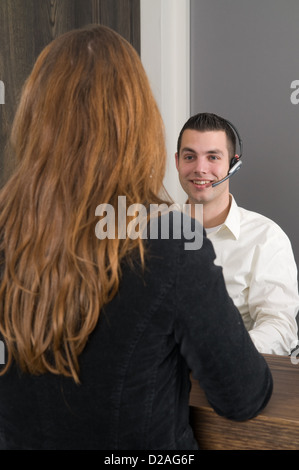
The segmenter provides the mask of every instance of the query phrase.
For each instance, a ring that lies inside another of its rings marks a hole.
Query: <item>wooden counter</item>
[[[190,397],[191,415],[192,424],[200,449],[207,450],[299,450],[299,364],[292,364],[291,357],[287,356],[263,355],[268,363],[272,373],[274,385],[272,396],[266,408],[254,419],[243,422],[235,422],[217,415],[208,403],[203,392],[195,381],[192,381],[192,388]]]

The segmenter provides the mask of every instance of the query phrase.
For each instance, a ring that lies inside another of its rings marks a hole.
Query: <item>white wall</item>
[[[176,151],[177,138],[181,128],[190,115],[190,0],[141,0],[141,59],[147,73],[165,125],[168,157],[167,168],[164,184],[171,197],[177,202],[181,204],[186,201],[186,196],[181,187],[178,179],[174,156]]]

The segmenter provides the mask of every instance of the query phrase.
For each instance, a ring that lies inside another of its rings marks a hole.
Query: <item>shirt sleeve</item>
[[[272,377],[268,366],[262,355],[256,349],[245,327],[239,312],[228,295],[222,273],[222,268],[214,264],[215,255],[211,242],[204,237],[202,249],[195,251],[182,250],[177,269],[176,308],[175,336],[181,351],[194,377],[199,383],[211,405],[218,414],[234,420],[246,420],[254,417],[264,408],[270,398],[272,391]]]
[[[248,299],[249,313],[254,322],[253,328],[249,332],[253,341],[260,352],[270,354],[287,355],[298,343],[296,316],[298,312],[299,305],[297,269],[292,250],[291,244],[284,232],[277,227],[273,227],[267,234],[266,240],[256,246],[252,267]]]

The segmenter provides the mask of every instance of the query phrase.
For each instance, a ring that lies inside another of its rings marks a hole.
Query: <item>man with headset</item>
[[[255,345],[261,353],[287,355],[296,345],[298,339],[296,317],[299,307],[297,276],[297,269],[289,239],[277,224],[262,215],[238,207],[234,198],[229,191],[229,177],[241,167],[242,143],[238,131],[230,122],[214,114],[202,113],[191,117],[184,125],[179,135],[176,156],[176,165],[182,187],[188,196],[188,203],[194,208],[195,204],[203,204],[203,223],[208,238],[212,241],[216,254],[215,263],[222,266],[227,289],[239,311]],[[236,155],[236,135],[239,141],[240,155]]]

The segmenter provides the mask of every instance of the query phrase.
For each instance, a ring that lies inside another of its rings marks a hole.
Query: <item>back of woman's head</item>
[[[103,185],[117,191],[133,193],[142,199],[149,196],[149,189],[155,193],[160,189],[164,174],[165,156],[161,118],[149,86],[147,78],[137,54],[133,47],[114,31],[102,26],[94,26],[85,29],[69,32],[52,42],[41,54],[25,86],[13,130],[13,141],[18,159],[23,160],[22,165],[23,171],[36,166],[46,165],[46,175],[58,176],[60,180],[65,177],[66,186],[82,198],[82,189],[91,193],[96,190],[98,199],[105,195]],[[154,169],[154,178],[149,178]]]
[[[78,357],[97,322],[101,307],[112,299],[119,286],[120,262],[137,248],[142,258],[143,248],[142,239],[110,239],[98,240],[95,235],[95,209],[100,204],[109,203],[117,210],[118,196],[126,196],[126,204],[158,202],[165,169],[165,147],[162,121],[139,57],[131,45],[115,32],[103,26],[96,25],[70,32],[55,40],[42,51],[24,87],[12,130],[12,146],[18,162],[16,171],[0,193],[0,238],[4,267],[0,288],[0,330],[7,344],[9,356],[8,367],[13,357],[17,360],[22,369],[34,373],[49,371],[71,375],[77,380]]]

